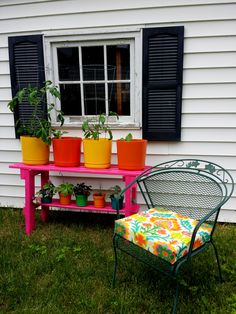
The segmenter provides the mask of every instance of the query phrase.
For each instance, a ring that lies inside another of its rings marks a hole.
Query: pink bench
[[[126,187],[136,176],[138,176],[142,171],[119,170],[117,165],[113,165],[108,169],[97,169],[85,168],[84,166],[76,167],[56,167],[53,163],[46,165],[26,165],[22,163],[11,164],[9,167],[20,169],[20,173],[21,179],[25,180],[25,205],[24,209],[25,221],[25,230],[28,236],[36,228],[35,219],[35,208],[39,205],[35,205],[33,201],[35,197],[35,175],[41,175],[41,187],[48,181],[50,172],[69,172],[79,174],[95,174],[101,177],[101,175],[108,175],[122,177]],[[85,207],[79,207],[73,202],[69,205],[61,205],[57,199],[54,199],[51,204],[43,204],[41,212],[41,220],[46,221],[48,215],[49,207],[55,207],[68,208],[74,211],[81,211],[105,213],[112,213],[116,214],[116,210],[112,209],[111,205],[108,202],[104,208],[95,208],[91,202]],[[124,208],[119,212],[124,215],[128,216],[139,211],[139,205],[132,201],[136,199],[137,188],[135,184],[125,192],[125,201]]]

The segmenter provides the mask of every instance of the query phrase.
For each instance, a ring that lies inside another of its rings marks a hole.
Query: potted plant
[[[110,195],[111,201],[111,205],[113,209],[117,209],[117,202],[119,205],[119,209],[122,209],[123,207],[123,203],[124,197],[122,194],[121,196],[119,195],[121,191],[121,187],[119,185],[115,185],[115,186],[110,188],[111,193]]]
[[[55,98],[60,99],[60,93],[57,87],[53,85],[51,81],[46,81],[43,87],[40,88],[31,86],[25,87],[19,90],[13,98],[8,104],[9,109],[14,112],[18,105],[24,103],[28,103],[30,107],[29,110],[29,118],[26,120],[18,119],[16,124],[18,133],[20,134],[23,162],[26,164],[47,164],[49,161],[49,147],[51,143],[52,134],[54,130],[52,126],[50,113],[54,110],[56,113],[57,119],[62,127],[64,120],[62,110],[57,110],[54,103],[50,102],[47,104],[47,93]],[[42,109],[46,104],[47,106],[47,114],[44,113]]]
[[[50,181],[48,181],[48,182],[44,184],[42,188],[36,193],[36,196],[40,197],[41,201],[41,203],[51,203],[52,201],[53,196],[55,193],[55,188],[54,184]]]
[[[147,140],[143,139],[133,139],[132,134],[130,133],[124,138],[119,139],[121,140],[117,140],[117,149],[118,167],[119,169],[128,170],[143,170],[145,166]]]
[[[65,205],[69,205],[71,202],[71,197],[73,193],[74,184],[67,182],[62,182],[56,189],[57,193],[58,191],[59,196],[60,204]]]
[[[99,190],[98,190],[93,193],[93,197],[94,207],[97,208],[104,208],[106,203],[105,204],[106,194],[101,188],[101,186]]]
[[[113,112],[109,112],[109,115],[101,114],[95,117],[90,119],[86,119],[83,123],[82,127],[82,131],[84,132],[85,139],[83,139],[84,159],[84,163],[85,167],[92,168],[109,168],[111,161],[111,152],[112,138],[113,138],[111,129],[108,124],[108,120],[109,116],[115,116],[118,120],[118,115]]]
[[[76,198],[76,204],[79,206],[85,206],[87,205],[87,201],[89,194],[90,196],[91,190],[91,186],[89,185],[85,185],[85,184],[83,181],[82,183],[75,185],[73,189],[74,194]]]
[[[53,149],[54,163],[56,166],[73,167],[80,166],[81,147],[81,143],[82,139],[79,137],[72,137],[62,136],[67,132],[59,130],[54,130],[53,132],[53,136],[54,136],[52,140]]]

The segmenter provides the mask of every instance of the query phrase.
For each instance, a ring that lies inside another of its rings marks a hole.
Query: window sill
[[[109,125],[113,130],[126,129],[137,129],[137,130],[141,128],[140,123],[130,122],[112,122],[114,123],[109,123]],[[77,129],[82,127],[82,121],[77,121],[71,122],[73,121],[68,122],[66,120],[63,126],[63,129]],[[53,125],[55,128],[59,128],[60,126],[60,124],[58,123],[53,123]]]

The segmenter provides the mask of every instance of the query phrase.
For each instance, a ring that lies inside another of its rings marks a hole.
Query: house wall
[[[147,164],[153,165],[163,161],[182,158],[197,158],[210,160],[219,164],[228,169],[236,180],[236,11],[236,1],[212,0],[138,0],[134,1],[128,0],[113,1],[105,0],[98,1],[68,0],[49,1],[45,0],[38,1],[30,0],[1,0],[0,5],[0,206],[7,206],[22,207],[24,194],[23,183],[20,179],[18,170],[9,169],[9,163],[21,161],[20,143],[15,137],[13,114],[7,109],[7,104],[11,97],[8,49],[8,36],[35,34],[57,35],[59,31],[64,34],[77,34],[89,31],[93,33],[97,28],[108,28],[156,27],[184,25],[185,29],[184,50],[184,58],[182,120],[182,137],[181,142],[149,142],[147,156]],[[233,196],[224,207],[220,217],[220,221],[236,222],[236,190]],[[113,180],[106,178],[101,181],[104,188],[114,185]],[[115,138],[119,138],[125,131],[115,130]],[[71,134],[82,135],[78,129],[69,130]],[[99,179],[89,179],[93,185],[99,185]],[[141,137],[141,130],[133,130],[136,136]]]

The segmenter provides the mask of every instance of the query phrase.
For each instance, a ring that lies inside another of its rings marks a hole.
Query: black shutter
[[[183,49],[184,27],[147,28],[143,30],[143,108],[143,138],[150,140],[180,140],[181,122],[182,90],[183,55]]]
[[[34,87],[42,87],[45,80],[44,66],[43,49],[43,40],[42,35],[31,35],[27,36],[8,37],[9,48],[9,52],[10,72],[11,78],[12,96],[14,97],[17,91],[22,88],[26,87],[30,85]],[[25,100],[17,107],[19,109],[14,113],[15,124],[19,119],[25,123],[26,123],[32,113],[33,108]],[[46,107],[45,102],[40,109],[39,107],[42,116],[46,117]]]

